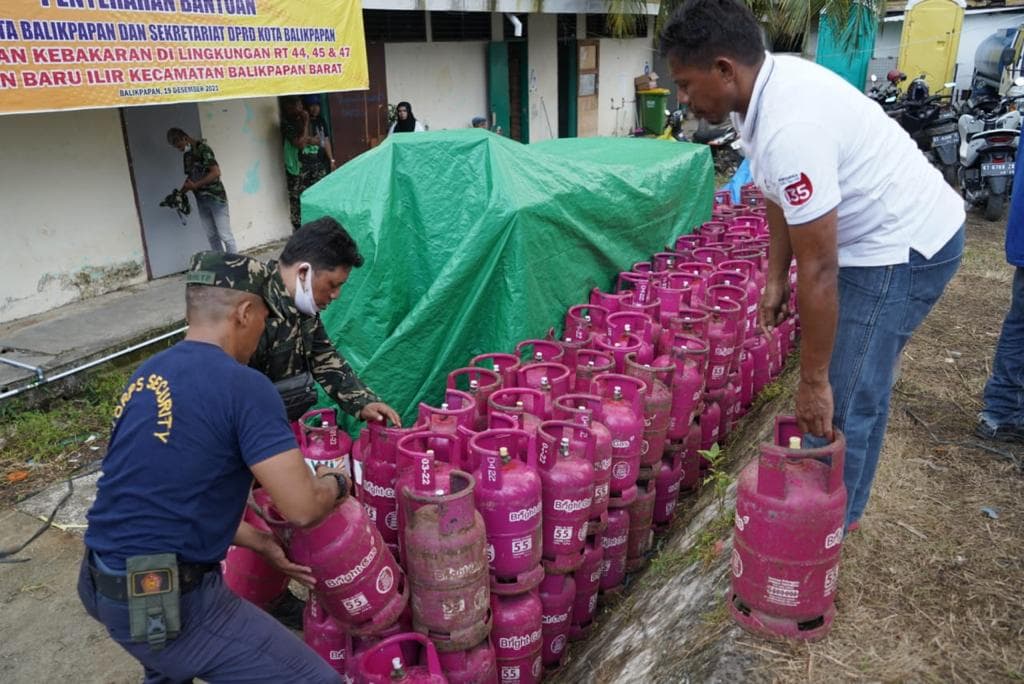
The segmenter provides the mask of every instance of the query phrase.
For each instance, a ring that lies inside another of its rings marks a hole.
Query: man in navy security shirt
[[[1004,321],[992,365],[992,373],[985,386],[983,398],[984,404],[975,433],[978,437],[1001,442],[1024,443],[1024,164],[1017,164],[1005,241],[1006,260],[1015,267],[1012,285],[1012,298],[1010,308]]]
[[[240,521],[254,475],[271,496],[282,515],[295,525],[308,526],[320,520],[347,492],[347,483],[336,471],[321,468],[315,478],[300,456],[278,392],[264,375],[245,366],[262,335],[268,310],[262,295],[269,274],[264,264],[244,256],[209,252],[197,255],[186,278],[188,332],[184,341],[144,362],[129,381],[114,410],[116,420],[85,537],[86,551],[79,579],[79,596],[90,615],[104,624],[113,638],[145,666],[146,682],[177,682],[199,677],[210,682],[338,682],[340,677],[298,638],[257,607],[235,596],[223,583],[218,564],[232,543],[261,552],[277,569],[311,585],[310,569],[290,563],[273,537]],[[164,597],[161,570],[125,576],[127,571],[169,553],[177,573],[181,599]],[[149,600],[161,601],[155,628],[143,619],[154,604]],[[132,626],[132,615],[149,630]]]

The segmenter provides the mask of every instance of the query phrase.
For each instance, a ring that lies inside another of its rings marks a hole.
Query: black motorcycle
[[[941,171],[946,182],[953,188],[958,188],[957,172],[959,163],[958,152],[960,141],[956,116],[948,106],[947,97],[939,96],[929,96],[922,99],[905,98],[898,116],[898,121],[933,165]]]

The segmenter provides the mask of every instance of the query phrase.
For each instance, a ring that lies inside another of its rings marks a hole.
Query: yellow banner
[[[360,0],[1,0],[0,5],[0,114],[168,103],[249,97],[368,89],[368,75]]]

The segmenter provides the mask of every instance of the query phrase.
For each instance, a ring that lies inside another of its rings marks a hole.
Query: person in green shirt
[[[170,128],[166,135],[168,143],[183,153],[183,169],[186,177],[181,187],[182,193],[191,191],[195,196],[198,214],[205,230],[211,249],[217,251],[234,253],[238,251],[230,226],[230,219],[226,191],[221,180],[221,171],[214,153],[204,139],[195,139],[179,128]]]
[[[290,96],[283,99],[282,131],[284,136],[284,156],[288,185],[290,216],[294,231],[301,225],[300,206],[300,197],[303,191],[315,184],[328,173],[329,169],[323,160],[322,147],[324,140],[317,135],[311,124],[311,117],[298,96]]]

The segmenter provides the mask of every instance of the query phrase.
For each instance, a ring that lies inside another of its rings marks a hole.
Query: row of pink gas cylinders
[[[584,638],[596,612],[598,598],[619,592],[627,573],[644,567],[655,529],[664,529],[672,522],[679,493],[695,488],[700,478],[700,451],[723,439],[759,390],[779,371],[796,333],[795,322],[779,328],[768,341],[753,333],[765,262],[764,218],[753,213],[711,223],[619,276],[615,293],[592,292],[588,303],[568,309],[564,341],[526,340],[511,354],[484,354],[451,374],[441,407],[421,406],[416,424],[406,430],[370,425],[353,447],[352,462],[360,506],[350,499],[320,525],[306,530],[291,529],[256,492],[254,501],[271,528],[283,538],[293,560],[316,568],[319,589],[308,604],[306,640],[344,675],[357,681],[433,681],[442,676],[453,682],[535,682],[561,661],[568,640]],[[327,418],[317,432],[304,428],[304,452],[336,461],[344,440]],[[280,593],[280,581],[264,581],[262,595],[235,590],[257,603]]]

